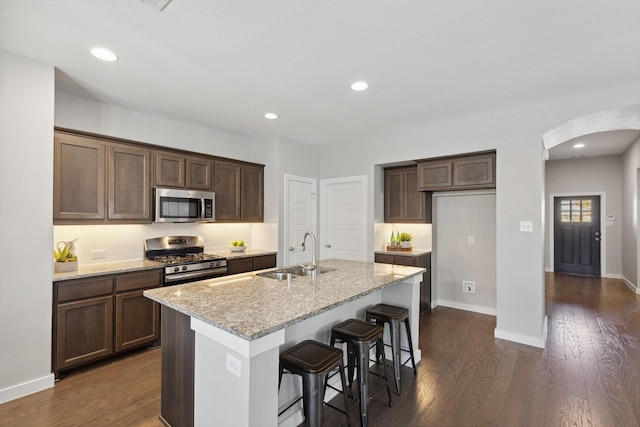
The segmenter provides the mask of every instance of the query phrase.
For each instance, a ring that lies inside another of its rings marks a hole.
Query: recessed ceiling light
[[[368,88],[368,84],[366,82],[362,81],[357,81],[359,82],[355,82],[351,85],[351,89],[355,91],[363,91],[367,89]]]
[[[583,143],[577,143],[572,146],[575,148],[582,148],[586,145]]]
[[[96,47],[98,48],[94,48],[90,51],[93,56],[97,58],[102,60],[111,62],[119,60],[118,59],[118,57],[114,53],[109,50],[102,48]]]
[[[266,118],[270,120],[273,120],[278,119],[279,116],[277,114],[273,113],[267,113],[263,116]]]

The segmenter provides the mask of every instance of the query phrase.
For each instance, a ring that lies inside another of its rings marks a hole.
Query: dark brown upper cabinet
[[[228,161],[215,161],[215,191],[216,195],[215,206],[216,213],[215,218],[216,222],[262,222],[264,217],[263,210],[264,166],[239,163]]]
[[[151,221],[150,208],[150,167],[151,151],[146,148],[120,144],[98,138],[61,132],[56,132],[54,142],[54,224],[89,223],[97,223],[110,221],[134,223]]]
[[[211,191],[212,187],[212,177],[213,163],[211,159],[203,157],[190,156],[175,152],[154,150],[154,164],[155,168],[154,181],[154,186],[159,187],[169,187],[193,189]]]
[[[432,219],[431,204],[431,194],[417,190],[418,174],[416,165],[407,167],[389,168],[384,169],[384,221],[391,223],[431,223]]]
[[[418,160],[418,190],[423,191],[442,191],[484,189],[496,189],[495,170],[496,152],[486,152],[443,158]]]

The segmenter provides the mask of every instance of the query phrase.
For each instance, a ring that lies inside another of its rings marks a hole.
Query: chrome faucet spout
[[[312,257],[311,264],[300,264],[301,266],[307,270],[311,271],[316,269],[317,265],[316,258],[316,238],[314,234],[312,232],[308,231],[309,232],[306,232],[303,239],[302,248],[305,249],[306,247],[306,240],[308,236],[311,236],[312,242],[312,249],[311,247]]]

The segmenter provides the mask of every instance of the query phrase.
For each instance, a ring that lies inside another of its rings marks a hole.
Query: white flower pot
[[[411,242],[409,241],[402,241],[401,243],[401,247],[406,248],[412,247],[411,246]]]
[[[54,262],[54,271],[57,273],[61,273],[65,272],[76,271],[78,268],[78,261],[71,261],[69,262]]]

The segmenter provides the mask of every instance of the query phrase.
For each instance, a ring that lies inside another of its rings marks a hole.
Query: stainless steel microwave
[[[154,193],[155,198],[154,209],[155,222],[213,222],[215,219],[215,193],[210,192],[186,190],[163,188],[155,188]]]

